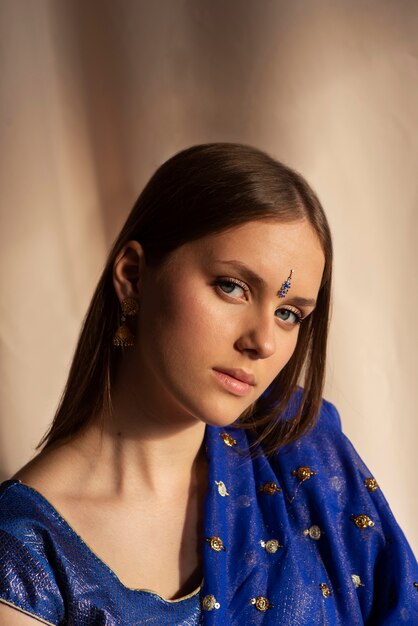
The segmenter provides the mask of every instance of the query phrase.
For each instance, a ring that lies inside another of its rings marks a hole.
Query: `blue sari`
[[[0,600],[49,624],[79,626],[157,625],[204,626],[306,626],[374,624],[383,625],[418,625],[418,576],[415,558],[378,485],[343,433],[337,410],[324,400],[317,425],[311,432],[268,459],[264,455],[249,458],[250,434],[233,426],[224,429],[206,426],[205,441],[208,464],[208,493],[206,498],[204,533],[202,540],[204,579],[202,588],[184,599],[171,603],[150,592],[128,589],[90,549],[41,494],[15,480],[7,481],[0,486]]]

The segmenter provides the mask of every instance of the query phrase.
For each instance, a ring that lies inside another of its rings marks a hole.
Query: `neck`
[[[79,467],[84,468],[79,483],[83,488],[103,497],[127,498],[141,494],[163,499],[200,490],[206,486],[206,457],[203,445],[205,424],[196,419],[168,419],[161,411],[150,410],[143,406],[139,409],[138,404],[125,395],[119,396],[115,394],[112,414],[106,413],[94,420],[93,424],[70,444],[79,461]]]

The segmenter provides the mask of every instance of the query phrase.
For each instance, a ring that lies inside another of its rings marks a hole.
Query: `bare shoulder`
[[[0,600],[0,626],[34,626],[40,623],[40,620],[25,613],[18,609],[7,604]],[[48,622],[43,621],[42,623],[48,624]]]
[[[45,494],[59,493],[71,479],[74,475],[71,469],[72,463],[70,450],[65,445],[54,450],[42,451],[14,474],[11,478],[19,480],[25,484]]]
[[[11,478],[16,479],[39,491],[47,497],[53,497],[59,499],[75,492],[79,495],[80,487],[84,485],[86,476],[90,476],[92,449],[92,442],[99,441],[98,447],[100,448],[100,429],[93,427],[87,432],[82,432],[64,442],[43,449],[26,464],[17,471]]]

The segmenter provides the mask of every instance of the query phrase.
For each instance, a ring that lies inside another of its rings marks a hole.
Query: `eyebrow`
[[[222,264],[227,265],[239,271],[248,281],[253,283],[262,288],[267,288],[268,286],[265,280],[260,276],[241,262],[236,260],[218,260],[218,262]],[[311,306],[315,307],[316,303],[316,299],[312,299],[295,296],[295,297],[290,296],[289,300],[296,304],[300,306]]]

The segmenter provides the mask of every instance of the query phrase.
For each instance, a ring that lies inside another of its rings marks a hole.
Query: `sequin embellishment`
[[[357,588],[361,586],[365,586],[362,582],[359,575],[356,574],[352,574],[351,577],[355,587]]]
[[[267,541],[262,540],[261,539],[260,544],[268,553],[273,554],[277,552],[278,548],[284,547],[281,545],[277,539],[272,539]]]
[[[361,514],[356,516],[352,515],[351,518],[352,520],[358,528],[363,529],[374,526],[374,522],[366,515],[365,514]]]
[[[310,538],[315,540],[319,540],[321,536],[321,529],[316,525],[312,525],[309,529],[305,529],[302,533],[306,536],[309,536]]]
[[[268,482],[263,485],[259,487],[259,491],[263,491],[265,493],[269,495],[273,495],[277,492],[280,492],[281,490],[276,483],[272,482]]]
[[[319,585],[321,592],[322,590],[322,595],[326,598],[330,596],[331,595],[331,591],[326,583],[322,583]]]
[[[233,437],[226,433],[219,433],[222,439],[227,446],[232,447],[238,444],[237,443],[237,442]]]
[[[300,481],[304,481],[309,479],[312,476],[316,474],[316,472],[312,471],[309,467],[303,466],[300,467],[292,471],[292,475],[293,475],[297,476]]]
[[[366,487],[366,489],[370,492],[372,492],[378,489],[380,487],[379,486],[375,478],[371,477],[364,479],[364,483]]]
[[[216,600],[215,596],[211,595],[206,595],[202,600],[202,606],[204,610],[210,611],[214,609],[218,609],[220,608],[220,604]]]
[[[216,536],[213,536],[209,538],[205,538],[206,540],[210,545],[211,549],[217,552],[221,552],[219,551],[224,550],[226,551],[226,549],[223,543],[222,539]]]
[[[252,598],[251,600],[251,604],[255,605],[256,609],[262,612],[264,612],[273,607],[274,606],[270,603],[268,599],[262,596],[258,596],[257,598]]]
[[[226,487],[223,481],[215,481],[216,486],[217,484],[218,492],[223,497],[231,495],[228,492]]]
[[[414,582],[413,584],[416,589],[418,590],[418,582]]]

